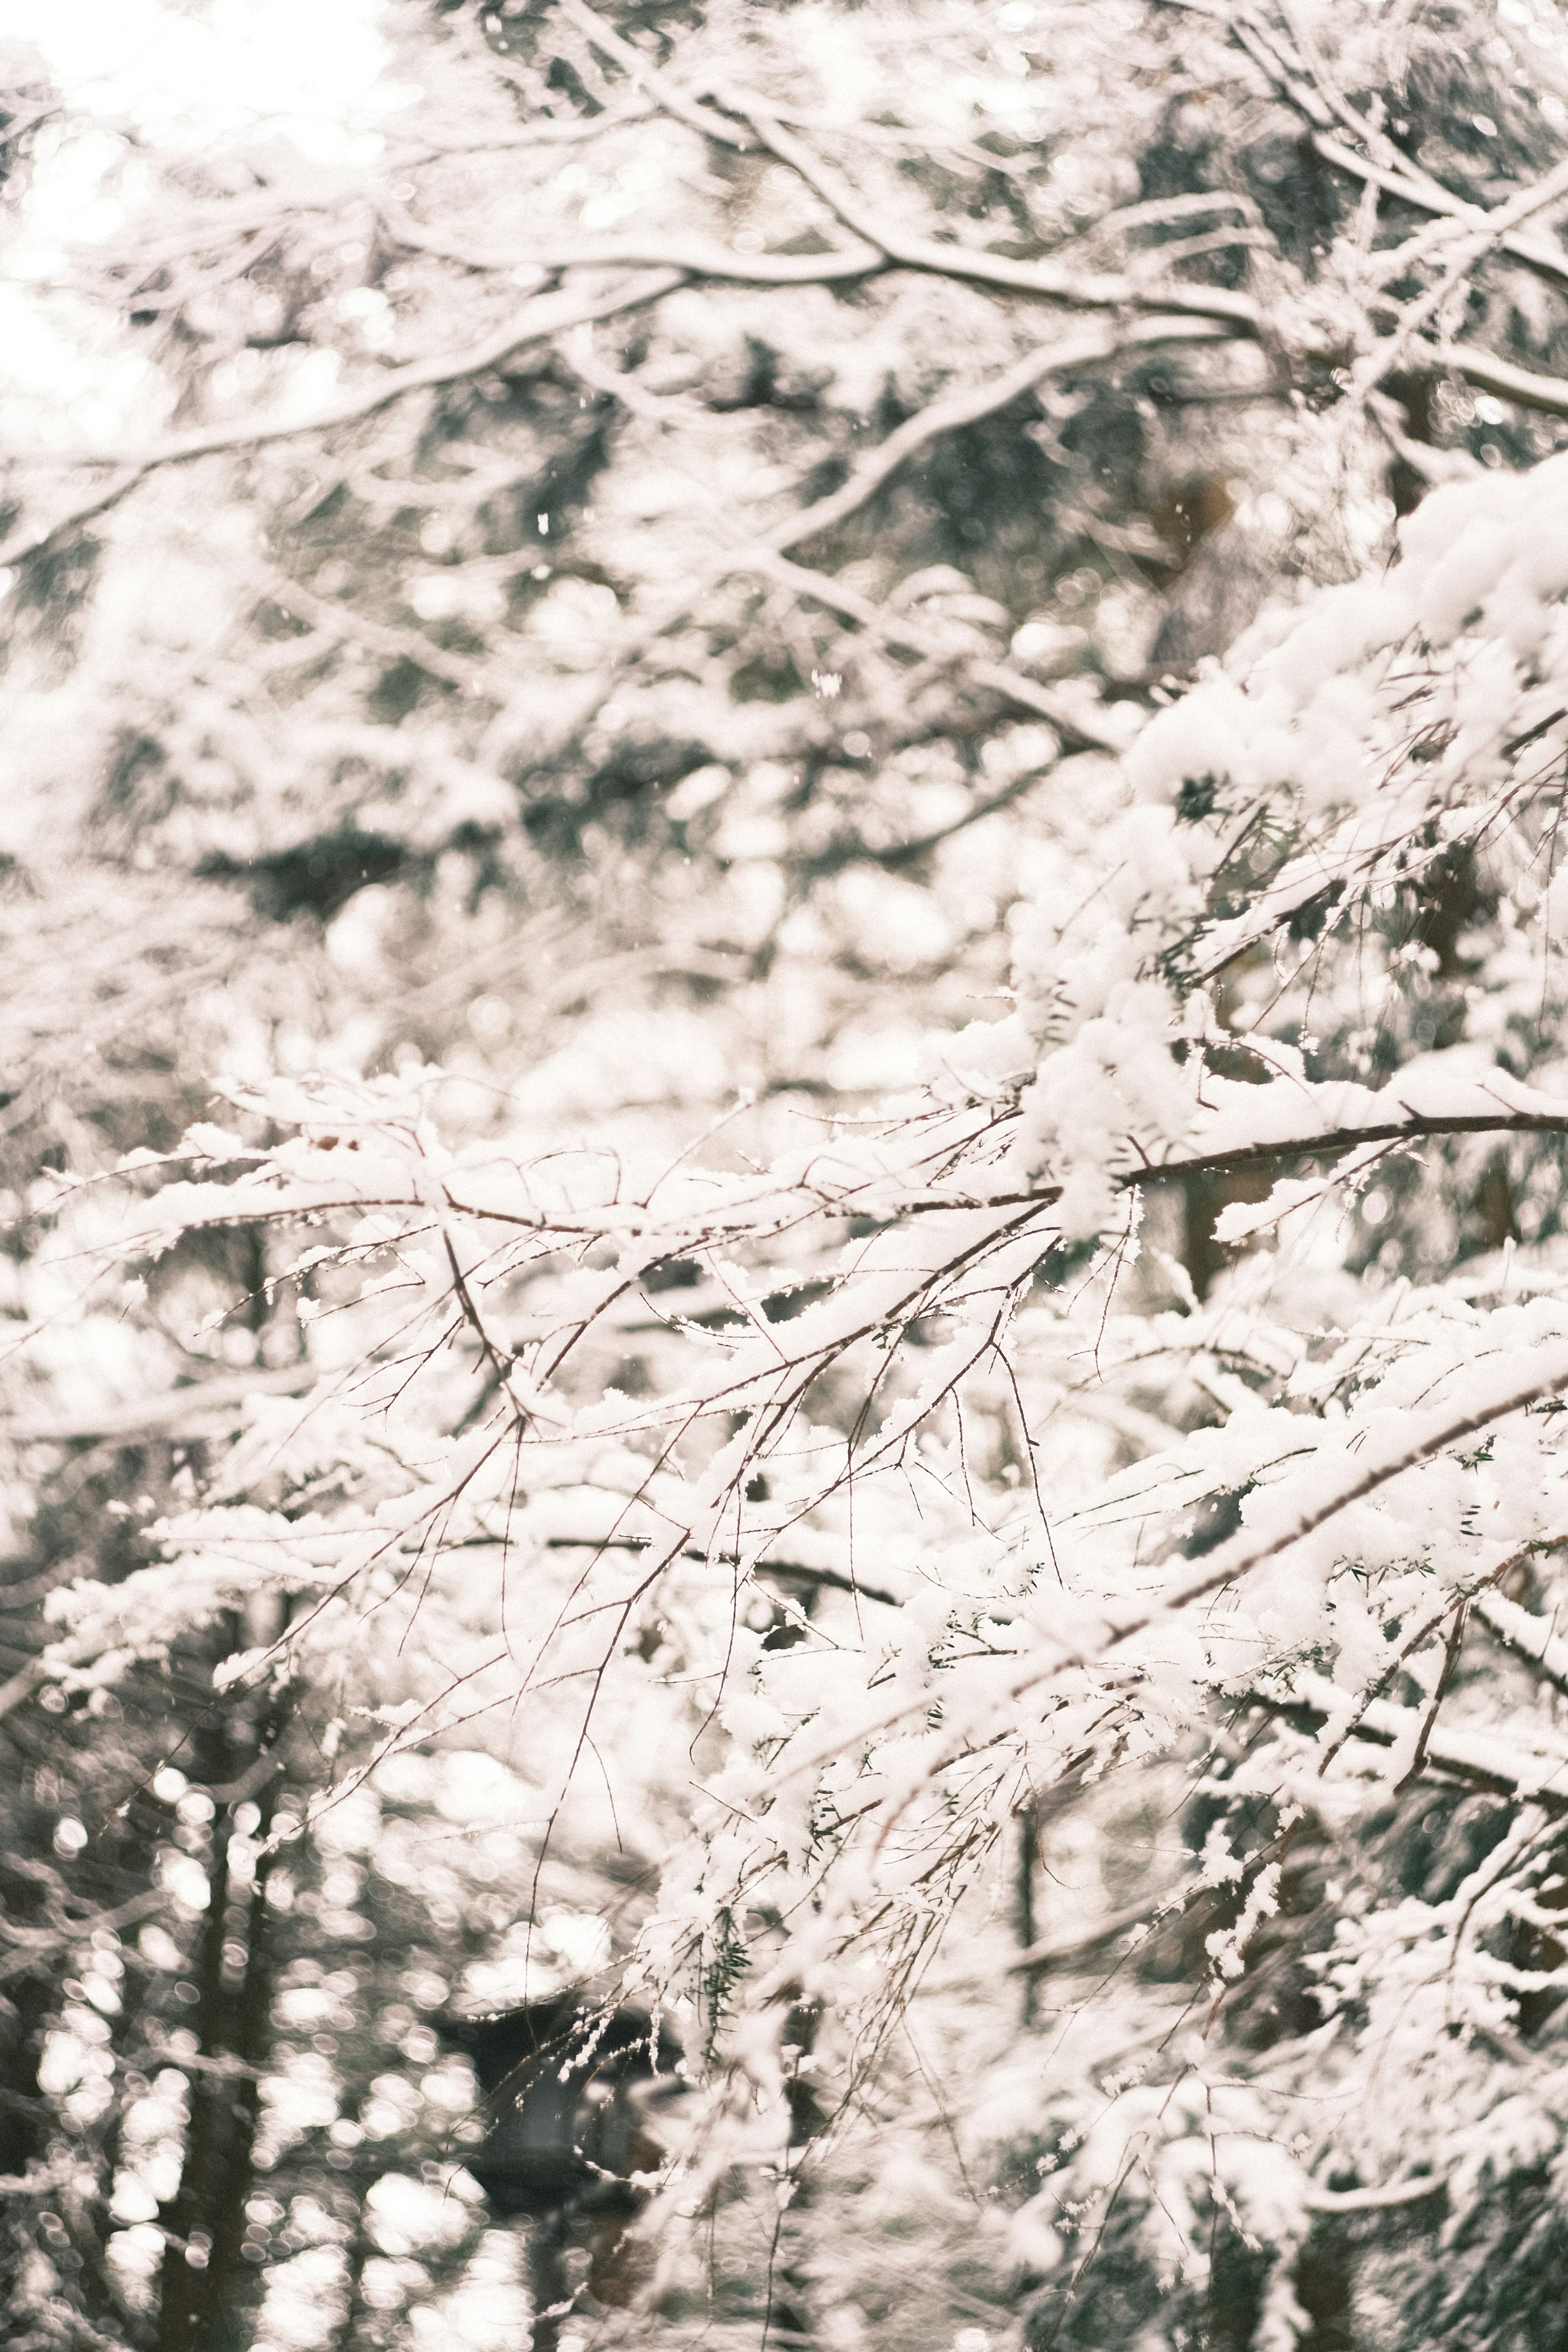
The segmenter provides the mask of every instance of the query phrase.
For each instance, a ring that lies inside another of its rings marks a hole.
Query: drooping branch
[[[998,1706],[1014,1706],[1068,1675],[1114,1668],[1120,1654],[1152,1632],[1183,1623],[1193,1607],[1240,1585],[1259,1569],[1289,1553],[1381,1488],[1497,1423],[1568,1389],[1568,1341],[1511,1351],[1495,1366],[1466,1366],[1472,1403],[1458,1411],[1452,1405],[1401,1416],[1394,1433],[1351,1432],[1367,1442],[1359,1452],[1336,1431],[1334,1451],[1314,1447],[1311,1470],[1292,1479],[1265,1517],[1173,1574],[1153,1604],[1060,1607],[1060,1630],[1042,1622],[1016,1666],[1000,1670],[984,1696],[988,1722]],[[866,1714],[854,1728],[862,1742],[885,1735],[927,1705],[927,1696],[902,1694]],[[933,1771],[967,1752],[975,1728],[955,1704],[949,1718],[952,1737],[927,1769]],[[780,1772],[790,1780],[817,1772],[843,1748],[842,1734],[829,1751],[804,1744]],[[1355,1706],[1351,1694],[1336,1694],[1326,1711],[1342,1702],[1346,1715]],[[1568,1759],[1563,1761],[1564,1810],[1568,1810]],[[1374,1726],[1384,1719],[1373,1706],[1363,1719]],[[1298,1675],[1292,1688],[1304,1693],[1304,1680]]]

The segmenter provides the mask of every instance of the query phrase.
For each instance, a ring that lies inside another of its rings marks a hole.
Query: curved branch
[[[763,286],[854,282],[897,268],[1086,312],[1166,312],[1216,322],[1234,333],[1257,340],[1263,331],[1263,316],[1250,298],[1224,289],[1176,283],[1152,284],[1127,275],[1077,274],[1047,263],[1018,262],[965,247],[893,235],[816,255],[746,254],[701,238],[673,238],[654,235],[540,247],[507,257],[508,268],[525,262],[547,268],[666,267],[709,279]]]
[[[1328,2215],[1383,2210],[1412,2204],[1447,2192],[1448,2185],[1446,2176],[1430,2176],[1395,2184],[1336,2191],[1314,2187],[1300,2200],[1306,2210]]]
[[[140,450],[37,454],[52,467],[73,466],[124,467],[120,478],[56,516],[49,523],[19,531],[0,547],[0,566],[15,565],[44,551],[66,531],[108,509],[153,472],[214,455],[292,440],[362,422],[412,394],[437,389],[485,373],[529,345],[548,341],[571,327],[645,307],[683,282],[680,269],[665,268],[594,298],[564,291],[534,300],[503,331],[467,351],[393,369],[357,393],[302,418],[250,420],[195,429]]]
[[[394,627],[378,623],[338,600],[318,597],[295,581],[276,579],[271,589],[272,601],[281,609],[310,624],[312,635],[323,635],[336,642],[360,645],[386,659],[405,661],[475,697],[495,688],[484,664],[446,652],[415,630]]]
[[[1225,321],[1233,330],[1258,335],[1261,323],[1258,309],[1249,297],[1219,288],[1168,284],[1153,290],[1131,277],[1079,276],[1047,262],[1026,262],[910,234],[878,216],[804,144],[759,109],[750,116],[763,141],[819,197],[851,232],[875,246],[896,266],[1084,309],[1163,310]]]
[[[1131,328],[1108,326],[1091,330],[1077,341],[1036,350],[984,383],[934,401],[897,428],[857,466],[841,488],[802,510],[765,536],[765,544],[782,553],[832,528],[865,503],[907,460],[931,441],[994,414],[1050,377],[1134,350],[1185,342],[1208,343],[1230,339],[1224,329],[1207,322],[1163,315]]]

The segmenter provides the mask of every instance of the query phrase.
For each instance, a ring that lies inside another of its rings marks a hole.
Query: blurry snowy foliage
[[[1543,0],[1258,8],[1050,0],[326,5],[343,85],[281,84],[243,12],[145,5],[149,55],[230,60],[228,95],[49,38],[4,51],[5,782],[0,803],[5,1247],[0,1605],[0,2282],[8,2345],[165,2352],[629,2344],[950,2349],[1558,2346],[1568,2176],[1568,1658],[1562,1409],[1568,1384],[1563,806],[1568,721],[1568,30]],[[668,2018],[690,2089],[667,2108],[668,2164],[607,2301],[570,2253],[571,2314],[530,2321],[523,2259],[460,2164],[481,2127],[441,2019],[571,1987]]]

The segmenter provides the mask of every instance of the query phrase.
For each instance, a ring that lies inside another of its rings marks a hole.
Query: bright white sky
[[[374,123],[416,94],[381,78],[392,54],[379,29],[383,0],[0,0],[0,57],[15,44],[36,51],[73,121],[68,136],[41,136],[20,236],[11,243],[0,288],[0,432],[20,447],[70,446],[122,439],[153,384],[142,362],[95,347],[91,327],[76,341],[68,306],[40,299],[36,288],[60,273],[69,245],[113,234],[124,215],[110,176],[125,153],[110,125],[126,121],[152,143],[187,148],[236,137],[283,136],[321,163],[355,160],[378,144]]]
[[[372,87],[387,62],[388,49],[377,28],[382,0],[0,0],[0,34],[37,48],[70,104],[109,116],[132,116],[150,138],[181,143],[269,122],[323,161],[342,155],[350,122],[368,119]]]

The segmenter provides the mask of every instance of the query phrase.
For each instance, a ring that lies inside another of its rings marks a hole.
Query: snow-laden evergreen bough
[[[1568,459],[1439,488],[1405,523],[1389,569],[1268,616],[1130,748],[1067,762],[1016,942],[1012,1009],[934,1043],[929,1090],[753,1165],[722,1125],[672,1165],[605,1131],[542,1156],[527,1133],[449,1152],[437,1129],[441,1073],[231,1089],[235,1118],[60,1203],[71,1249],[151,1260],[201,1225],[279,1228],[317,1382],[310,1395],[258,1401],[210,1494],[155,1533],[161,1559],[125,1583],[66,1591],[48,1670],[80,1684],[262,1592],[291,1596],[287,1633],[225,1671],[310,1676],[389,1748],[441,1739],[497,1746],[537,1788],[543,1840],[605,1796],[658,1890],[612,1923],[636,1997],[676,2011],[695,2083],[658,2221],[698,2213],[741,2164],[771,2166],[781,2204],[876,2112],[878,2073],[913,2003],[1031,2000],[1040,2032],[988,2076],[983,2029],[945,2091],[972,2163],[1003,2163],[997,2261],[1031,2280],[1033,2341],[1091,2341],[1097,2278],[1163,2282],[1160,2326],[1178,2331],[1226,2246],[1259,2343],[1301,2338],[1334,2292],[1327,2244],[1386,2222],[1390,2294],[1436,2298],[1420,2340],[1462,2325],[1548,2326],[1552,2183],[1568,2159],[1568,2074],[1554,2055],[1568,1784],[1563,1425],[1568,1352],[1560,1168],[1568,1119],[1559,821],[1568,747]],[[1151,1865],[1116,1910],[1084,1857],[1141,1806]],[[1446,2231],[1443,2263],[1403,2273],[1421,2228]],[[1026,1948],[1008,1904],[1024,1823]]]

